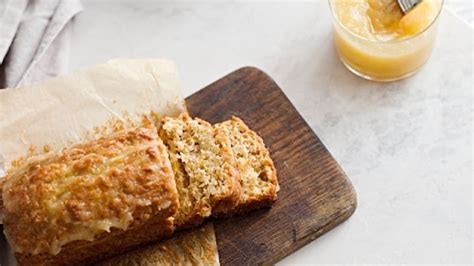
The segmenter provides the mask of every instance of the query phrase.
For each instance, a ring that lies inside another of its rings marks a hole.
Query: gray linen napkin
[[[65,72],[68,63],[69,49],[70,22],[74,16],[83,9],[79,0],[0,0],[0,88],[11,87],[16,87],[60,74]]]
[[[0,0],[0,88],[15,87],[48,78],[66,72],[69,55],[69,40],[71,27],[70,23],[73,17],[83,9],[79,0]],[[4,239],[0,239],[0,265],[16,265],[15,259]],[[0,179],[4,174],[3,158],[0,154]]]

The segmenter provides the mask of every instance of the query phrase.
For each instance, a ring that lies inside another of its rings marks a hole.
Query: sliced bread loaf
[[[174,220],[177,228],[187,228],[197,225],[212,214],[218,215],[229,212],[235,207],[240,197],[240,178],[232,152],[229,140],[220,129],[214,127],[207,122],[197,118],[193,120],[186,112],[176,118],[172,117],[164,118],[160,132],[160,136],[168,147],[178,192],[180,205]]]
[[[238,204],[232,213],[236,213],[246,211],[253,209],[270,205],[276,199],[279,188],[276,171],[269,152],[266,148],[263,140],[240,119],[236,117],[232,117],[231,119],[215,125],[215,128],[220,130],[230,139],[231,147],[239,169],[242,191]]]
[[[173,217],[178,207],[178,196],[167,149],[158,137],[157,128],[133,128],[102,137],[96,140],[78,144],[60,151],[30,158],[7,176],[3,186],[4,218],[4,233],[10,244],[20,265],[61,265],[90,264],[102,259],[169,235],[173,232]]]

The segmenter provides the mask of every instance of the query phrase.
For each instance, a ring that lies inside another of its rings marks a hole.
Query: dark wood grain
[[[271,209],[255,211],[247,215],[215,221],[215,225],[221,265],[241,265],[272,264],[328,231],[350,217],[357,205],[355,192],[345,173],[274,81],[262,71],[251,67],[245,67],[234,72],[185,99],[191,116],[198,116],[213,123],[223,121],[234,115],[241,117],[247,124],[261,136],[269,149],[277,169],[281,188],[277,200]]]

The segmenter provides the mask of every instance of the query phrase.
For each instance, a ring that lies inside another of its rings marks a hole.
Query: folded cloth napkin
[[[70,22],[74,16],[83,9],[79,0],[1,0],[0,5],[0,88],[15,87],[60,74],[65,72],[68,63],[69,49]]]

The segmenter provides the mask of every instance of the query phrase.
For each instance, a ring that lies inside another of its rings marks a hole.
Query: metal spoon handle
[[[412,9],[418,4],[423,1],[421,0],[397,0],[398,3],[403,13],[407,13]]]

